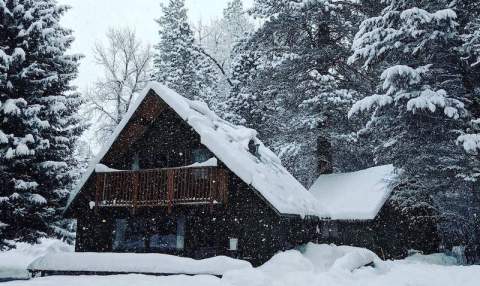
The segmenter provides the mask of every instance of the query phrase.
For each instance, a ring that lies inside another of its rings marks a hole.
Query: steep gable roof
[[[309,189],[313,196],[327,206],[331,219],[346,219],[350,220],[361,219],[374,219],[390,195],[394,187],[393,183],[395,178],[394,168],[393,165],[384,165],[353,172],[321,175]]]
[[[184,98],[172,90],[157,83],[150,83],[143,93],[138,99],[115,130],[107,144],[102,148],[97,157],[93,159],[88,169],[78,185],[70,195],[67,205],[67,210],[84,185],[95,170],[95,166],[99,163],[114,143],[119,135],[129,122],[133,114],[143,101],[148,93],[152,91],[169,106],[194,130],[200,135],[201,143],[205,146],[236,175],[247,184],[251,186],[280,213],[303,216],[308,215],[323,217],[328,216],[324,209],[311,193],[304,188],[282,165],[278,157],[259,140],[255,130],[232,124],[222,119],[209,109],[205,103]],[[259,146],[257,157],[249,152],[248,144],[252,140]]]

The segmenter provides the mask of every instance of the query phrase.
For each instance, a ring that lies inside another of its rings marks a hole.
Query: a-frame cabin
[[[186,99],[166,87],[152,82],[127,114],[103,149],[91,164],[76,190],[71,194],[65,213],[65,217],[77,219],[77,235],[75,248],[76,252],[158,252],[198,258],[220,255],[226,255],[248,260],[255,264],[263,263],[276,252],[294,247],[309,240],[313,235],[308,233],[319,218],[326,215],[315,199],[281,164],[280,160],[257,138],[254,130],[231,124],[219,118],[203,103]]]

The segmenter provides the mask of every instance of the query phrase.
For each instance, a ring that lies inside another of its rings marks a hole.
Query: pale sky
[[[95,43],[104,39],[104,36],[109,27],[134,27],[139,37],[144,43],[155,44],[158,40],[158,24],[153,20],[158,18],[161,14],[160,2],[166,3],[168,0],[57,0],[62,4],[67,4],[72,7],[62,19],[63,25],[74,30],[74,35],[76,39],[73,44],[71,52],[76,53],[82,53],[85,57],[81,63],[79,77],[76,82],[82,92],[86,86],[94,82],[95,80],[102,72],[93,62],[92,49]],[[186,4],[189,11],[190,22],[197,23],[201,20],[204,23],[208,23],[213,19],[221,17],[224,8],[229,0],[186,0]],[[243,0],[246,7],[251,7],[253,0]]]

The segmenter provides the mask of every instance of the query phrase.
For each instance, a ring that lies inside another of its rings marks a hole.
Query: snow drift
[[[82,272],[101,272],[124,273],[181,274],[188,274],[193,275],[202,274],[221,275],[229,270],[251,268],[252,266],[249,262],[224,256],[218,256],[200,260],[196,260],[189,258],[157,253],[84,253],[76,252],[74,253],[50,253],[36,259],[28,266],[29,270],[63,271]]]

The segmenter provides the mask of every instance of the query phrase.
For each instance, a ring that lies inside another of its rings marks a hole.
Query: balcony
[[[154,169],[135,171],[121,171],[102,173],[96,173],[96,184],[95,205],[99,207],[126,207],[130,208],[151,207],[167,207],[169,211],[174,206],[182,205],[223,204],[227,203],[228,191],[228,175],[226,170],[215,167],[190,167],[188,168],[178,168]]]

